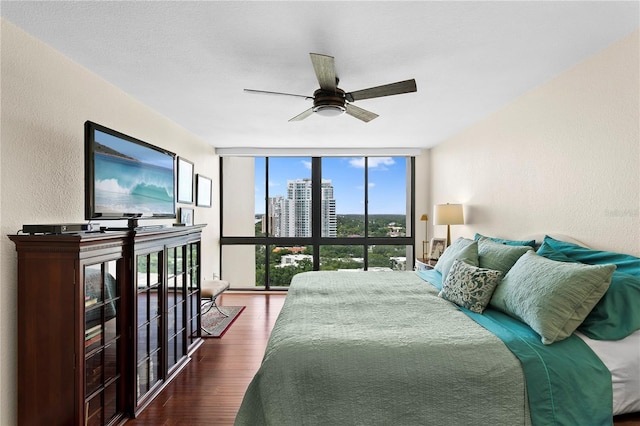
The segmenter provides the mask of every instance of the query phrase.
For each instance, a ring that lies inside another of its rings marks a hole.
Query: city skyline
[[[265,225],[269,224],[269,232],[276,237],[312,237],[312,202],[311,179],[288,180],[287,197],[279,196],[269,197],[269,214],[262,216],[262,232],[267,232]],[[322,180],[321,218],[321,237],[336,237],[337,224],[335,206],[335,200],[333,196],[333,188],[329,180]]]
[[[406,214],[406,157],[369,157],[369,214]],[[322,162],[322,179],[330,180],[333,187],[337,214],[364,214],[364,157],[323,157]],[[311,179],[311,157],[270,157],[269,162],[269,197],[286,196],[287,188],[287,181],[301,179]],[[265,158],[255,158],[255,214],[264,214],[265,207]]]

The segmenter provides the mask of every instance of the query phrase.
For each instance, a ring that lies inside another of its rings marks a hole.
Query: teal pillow
[[[555,249],[546,242],[544,240],[543,242],[536,252],[537,254],[552,260],[563,262],[578,263],[579,262],[570,258],[563,253]]]
[[[621,340],[640,328],[640,278],[620,272],[614,271],[610,286],[604,296],[596,305],[578,329],[590,338],[597,340]]]
[[[455,260],[446,279],[443,284],[439,296],[456,304],[477,313],[482,313],[488,304],[495,289],[502,279],[502,272],[475,267],[459,260]]]
[[[532,248],[528,246],[514,246],[497,243],[486,238],[480,238],[478,241],[478,256],[479,266],[486,269],[498,270],[504,274],[506,274],[513,265],[522,255],[528,251],[532,251]]]
[[[577,329],[594,340],[621,340],[640,328],[640,278],[617,271],[613,273],[609,288],[584,321]],[[564,262],[581,263],[570,258],[561,252],[556,250],[547,242],[543,242],[537,253],[549,259]]]
[[[441,273],[444,282],[455,260],[458,259],[474,266],[478,266],[478,242],[460,237],[448,247],[445,250],[434,267],[434,269]]]
[[[482,238],[485,238],[498,243],[507,245],[520,246],[529,246],[535,249],[536,245],[536,240],[511,240],[492,237],[487,237],[480,234],[476,233],[473,240],[478,240]]]
[[[562,340],[571,335],[584,320],[608,289],[615,265],[589,265],[559,262],[542,257],[531,251],[521,256],[506,275],[495,291],[490,303],[494,307],[524,322],[540,335],[543,344],[547,345]]]
[[[549,236],[545,236],[543,242],[547,244],[554,249],[561,252],[571,259],[587,264],[595,265],[612,264],[616,265],[617,271],[632,275],[640,278],[640,258],[625,254],[606,251],[595,250],[571,243],[563,241],[557,240]]]

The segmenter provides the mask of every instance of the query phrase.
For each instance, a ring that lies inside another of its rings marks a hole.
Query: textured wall
[[[223,185],[222,202],[225,210],[222,234],[226,236],[240,236],[251,237],[255,236],[255,195],[256,189],[255,166],[254,157],[224,157],[223,162]],[[229,281],[233,289],[241,288],[255,289],[255,266],[256,261],[255,246],[251,245],[227,245],[222,247],[222,278]]]
[[[640,256],[640,178],[639,91],[639,32],[636,31],[603,51],[528,93],[499,111],[433,149],[431,183],[433,203],[458,202],[465,204],[466,225],[452,227],[452,237],[471,236],[476,232],[497,236],[512,238],[551,232],[569,235],[594,247],[624,252]],[[436,227],[436,232],[444,235],[444,227]]]
[[[2,46],[1,59],[1,83],[2,105],[1,115],[0,182],[1,253],[0,260],[0,407],[0,425],[16,425],[16,352],[10,348],[16,348],[16,272],[17,264],[15,248],[6,235],[15,233],[26,223],[84,222],[84,121],[91,120],[167,149],[194,162],[196,172],[214,178],[214,199],[216,201],[218,164],[213,148],[110,84],[24,32],[3,19],[1,27]],[[203,271],[206,277],[213,274],[217,258],[217,208],[196,208],[195,223],[210,223],[205,230],[203,245]]]

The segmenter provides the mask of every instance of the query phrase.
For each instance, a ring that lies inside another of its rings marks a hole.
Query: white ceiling
[[[639,1],[481,2],[427,1],[417,2],[382,1],[378,2],[189,1],[44,2],[2,1],[0,11],[1,15],[216,147],[309,147],[313,148],[428,147],[430,148],[639,28]],[[311,102],[302,98],[248,94],[242,91],[247,88],[311,95],[318,86],[308,53],[313,52],[334,56],[341,89],[351,91],[413,78],[417,80],[418,93],[358,101],[354,104],[381,115],[367,124],[347,115],[331,118],[313,115],[300,123],[286,121],[311,106]]]

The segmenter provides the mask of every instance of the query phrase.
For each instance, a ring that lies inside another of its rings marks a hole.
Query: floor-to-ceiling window
[[[414,161],[412,157],[241,157],[223,156],[221,160],[220,174],[221,194],[221,271],[223,278],[229,280],[234,288],[269,289],[286,289],[294,275],[301,272],[315,270],[404,270],[413,266],[413,215]]]

